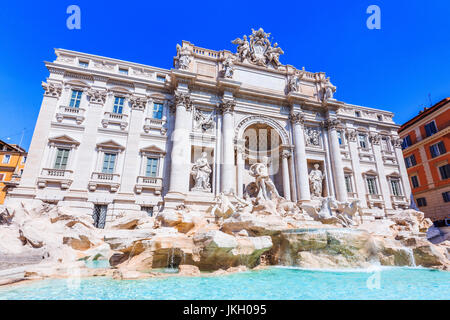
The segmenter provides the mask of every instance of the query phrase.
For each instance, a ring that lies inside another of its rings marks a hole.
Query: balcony
[[[93,172],[88,186],[90,191],[94,191],[96,190],[98,186],[104,186],[109,187],[111,192],[116,192],[120,186],[120,176],[119,174],[109,173]]]
[[[44,188],[48,186],[48,184],[59,184],[61,189],[68,189],[73,181],[72,174],[73,176],[73,170],[57,169],[44,168],[41,173],[41,174],[38,178],[38,188]]]
[[[86,109],[67,106],[60,106],[58,111],[56,115],[57,122],[61,122],[65,119],[74,119],[79,126],[84,120],[85,118],[85,110]]]
[[[409,206],[409,201],[407,197],[402,195],[397,196],[393,195],[391,195],[391,197],[392,205],[395,210],[399,208],[402,208],[407,209]]]
[[[145,117],[145,123],[143,127],[143,129],[145,133],[149,133],[151,131],[156,131],[160,133],[161,135],[165,135],[167,131],[167,129],[165,126],[166,122],[166,118],[160,119],[153,118],[149,117]]]
[[[366,194],[367,201],[369,208],[378,207],[382,209],[384,206],[384,200],[382,195],[376,194]]]
[[[102,125],[104,128],[108,128],[109,126],[113,126],[120,127],[121,130],[125,130],[128,125],[128,115],[126,114],[116,113],[110,112],[106,112],[104,113],[104,117],[102,120]]]
[[[137,180],[136,189],[136,193],[140,194],[141,193],[143,189],[154,190],[155,195],[159,195],[161,194],[162,186],[162,178],[158,177],[154,177],[138,176]]]

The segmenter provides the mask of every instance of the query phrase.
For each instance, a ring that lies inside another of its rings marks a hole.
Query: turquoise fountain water
[[[61,279],[46,280],[4,288],[0,288],[0,299],[162,299],[290,299],[386,299],[450,299],[450,272],[439,271],[420,268],[378,268],[371,270],[324,271],[279,267],[274,267],[264,270],[252,271],[224,276],[196,277],[178,277],[158,278],[143,280],[115,280],[108,278],[91,278],[81,279],[79,286],[68,285],[68,281]]]

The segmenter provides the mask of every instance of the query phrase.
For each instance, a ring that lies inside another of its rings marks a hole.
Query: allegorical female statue
[[[322,197],[322,187],[324,176],[321,170],[319,170],[319,164],[317,163],[315,164],[314,165],[314,169],[310,172],[309,176],[311,195],[314,197]]]
[[[201,157],[197,159],[193,166],[192,165],[191,174],[195,182],[194,189],[204,191],[210,191],[211,186],[210,183],[210,175],[212,171],[207,159],[207,153],[202,151]]]

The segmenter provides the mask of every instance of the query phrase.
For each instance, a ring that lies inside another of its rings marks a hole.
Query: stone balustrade
[[[125,129],[128,125],[128,114],[110,112],[106,112],[104,113],[104,117],[102,120],[102,127],[107,128],[111,125],[119,126],[121,130],[125,130]]]
[[[163,179],[160,177],[156,177],[138,176],[137,178],[136,191],[137,193],[141,193],[143,189],[154,190],[155,194],[157,195],[161,194]]]
[[[143,127],[144,133],[148,133],[153,130],[158,131],[163,135],[167,132],[167,128],[165,127],[166,123],[167,122],[165,118],[161,119],[158,119],[150,117],[146,117],[145,119],[145,123]]]
[[[73,119],[75,120],[77,124],[81,124],[84,120],[85,118],[85,114],[86,110],[83,108],[66,106],[62,105],[63,106],[60,106],[56,115],[56,118],[58,122],[62,122],[65,118],[69,119]]]
[[[117,191],[120,185],[120,174],[113,173],[109,173],[93,172],[91,177],[91,181],[89,183],[89,190],[94,191],[96,190],[97,186],[101,185],[102,186],[106,186],[110,187],[111,192],[113,192]]]
[[[42,188],[47,186],[48,183],[55,183],[60,184],[61,189],[65,189],[69,188],[73,180],[73,171],[71,170],[61,169],[43,168],[40,176],[38,179],[38,187]]]

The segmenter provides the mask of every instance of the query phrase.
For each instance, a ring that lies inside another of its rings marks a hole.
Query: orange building
[[[0,204],[3,204],[8,190],[17,186],[23,171],[25,165],[27,153],[26,151],[17,145],[8,144],[0,139]]]
[[[399,135],[403,140],[402,148],[413,195],[416,202],[420,210],[424,212],[426,216],[433,220],[438,220],[450,217],[450,98],[446,98],[433,106],[422,111],[418,115],[401,126],[399,130]]]

